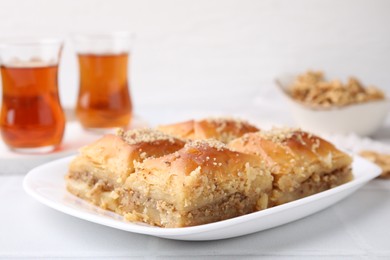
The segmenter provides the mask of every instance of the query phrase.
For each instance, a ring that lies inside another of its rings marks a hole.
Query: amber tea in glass
[[[106,35],[79,35],[73,39],[78,53],[78,57],[80,76],[80,84],[76,110],[76,114],[80,122],[85,129],[92,130],[102,130],[128,126],[131,121],[132,115],[132,104],[129,90],[128,71],[128,67],[130,56],[130,35],[126,34],[110,34]]]
[[[53,150],[60,145],[62,140],[65,126],[65,117],[60,103],[58,89],[58,62],[61,50],[62,42],[57,40],[26,41],[28,42],[23,41],[14,43],[0,44],[0,51],[1,63],[0,67],[3,91],[2,92],[2,103],[0,119],[0,123],[2,140],[13,150],[20,152],[35,153],[48,152]]]

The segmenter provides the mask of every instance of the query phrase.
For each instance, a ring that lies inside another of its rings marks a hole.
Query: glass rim
[[[3,37],[5,38],[0,38],[0,48],[9,47],[23,46],[44,45],[61,45],[65,42],[63,38],[53,37],[45,37],[41,38],[35,37],[6,37],[8,38]]]
[[[80,32],[72,33],[69,37],[73,40],[81,40],[100,39],[108,40],[115,39],[132,39],[136,36],[134,32],[126,31],[116,31],[114,32]]]

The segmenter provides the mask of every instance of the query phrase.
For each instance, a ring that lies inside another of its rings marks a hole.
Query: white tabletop
[[[75,218],[56,211],[41,204],[26,194],[22,188],[22,180],[30,165],[17,164],[19,168],[11,173],[8,168],[0,166],[0,258],[70,258],[110,259],[114,258],[173,259],[189,258],[204,259],[217,256],[217,259],[253,259],[259,256],[275,259],[308,259],[319,258],[323,259],[390,258],[389,236],[390,232],[390,180],[374,180],[346,199],[332,207],[313,215],[286,225],[246,236],[225,240],[205,242],[188,242],[169,240],[117,230]],[[138,109],[139,114],[153,124],[173,121],[210,114],[235,114],[264,122],[273,120],[277,123],[291,124],[291,120],[279,106],[268,106],[268,113],[252,104],[241,107],[230,106],[212,113],[210,109],[186,110],[173,108],[167,109]],[[386,142],[384,129],[379,137]]]

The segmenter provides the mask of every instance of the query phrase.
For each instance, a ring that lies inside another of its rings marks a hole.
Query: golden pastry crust
[[[242,137],[232,141],[228,146],[233,149],[241,152],[253,154],[260,156],[269,166],[274,177],[273,190],[270,204],[274,205],[278,205],[307,196],[344,183],[352,179],[350,166],[352,161],[351,157],[337,149],[330,143],[318,137],[296,129],[273,129],[273,130],[247,134]]]
[[[150,157],[157,157],[174,152],[180,149],[185,145],[184,141],[154,130],[148,129],[143,129],[139,130],[134,130],[126,132],[122,131],[118,131],[117,135],[108,134],[95,142],[80,149],[80,155],[70,164],[70,169],[80,167],[79,160],[83,164],[88,161],[95,168],[101,167],[105,172],[100,175],[96,172],[98,178],[108,178],[114,181],[120,179],[125,180],[130,174],[134,172],[134,162],[138,162]]]
[[[133,130],[127,132],[119,131],[116,135],[108,134],[91,144],[81,148],[78,156],[70,163],[68,173],[66,176],[68,190],[81,197],[89,200],[96,205],[100,205],[100,193],[111,191],[116,187],[120,187],[135,170],[134,163],[141,162],[145,159],[151,157],[157,157],[174,152],[184,147],[185,142],[183,141],[155,130],[147,129]]]
[[[127,175],[126,181],[112,183],[112,178],[104,178],[100,173],[110,175],[110,168],[107,164],[109,160],[97,165],[91,163],[92,158],[85,159],[84,154],[79,155],[71,165],[67,179],[67,187],[70,192],[102,208],[111,210],[125,216],[126,219],[133,221],[141,221],[153,225],[164,227],[182,227],[209,223],[238,216],[267,208],[268,196],[272,187],[272,177],[270,173],[257,156],[231,151],[222,143],[215,140],[201,140],[188,143],[181,149],[163,156],[150,156],[133,164],[134,172]],[[80,169],[85,169],[87,164],[88,174],[79,175]],[[101,143],[99,141],[91,146],[96,148],[100,147]]]
[[[274,129],[270,131],[250,132],[255,129],[214,121],[202,123],[191,123],[181,123],[176,129],[185,140],[154,130],[148,129],[125,132],[120,131],[115,135],[108,135],[81,149],[79,155],[71,162],[67,176],[67,189],[72,193],[102,208],[111,210],[132,221],[140,221],[153,225],[164,227],[182,227],[204,224],[239,216],[298,199],[341,184],[348,181],[352,178],[350,166],[351,158],[323,139],[298,130]],[[248,132],[227,145],[215,139],[189,141],[190,138],[211,136],[226,141],[241,134]],[[216,130],[219,123],[220,131]]]
[[[268,194],[272,187],[272,177],[257,156],[250,155],[232,151],[221,143],[214,141],[195,141],[189,143],[182,149],[172,154],[157,158],[150,158],[137,165],[136,173],[126,180],[125,188],[145,197],[149,196],[149,201],[152,205],[139,205],[140,209],[134,210],[132,204],[128,204],[124,208],[127,217],[133,220],[143,221],[156,225],[166,227],[177,227],[198,225],[217,221],[253,212],[267,207]]]
[[[196,140],[199,139],[208,139],[213,138],[222,142],[227,143],[234,139],[239,137],[246,133],[259,131],[259,129],[245,121],[229,118],[208,118],[210,119],[196,120],[192,120],[179,123],[161,126],[158,127],[159,130],[168,134],[181,138]]]

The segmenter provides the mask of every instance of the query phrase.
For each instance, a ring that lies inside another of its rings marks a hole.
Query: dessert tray
[[[301,199],[278,206],[253,213],[230,219],[209,224],[182,228],[163,228],[151,226],[141,223],[137,223],[125,221],[123,217],[112,212],[101,209],[86,202],[69,193],[65,187],[65,181],[64,177],[67,172],[68,166],[74,156],[70,156],[65,158],[59,159],[35,168],[28,173],[24,180],[23,187],[28,194],[42,203],[50,207],[59,211],[84,220],[126,231],[136,233],[177,240],[215,240],[236,237],[257,232],[279,226],[313,214],[330,206],[350,195],[372,179],[376,177],[381,173],[381,169],[374,164],[358,156],[353,156],[354,161],[352,166],[353,170],[354,179],[347,183],[323,192]]]

